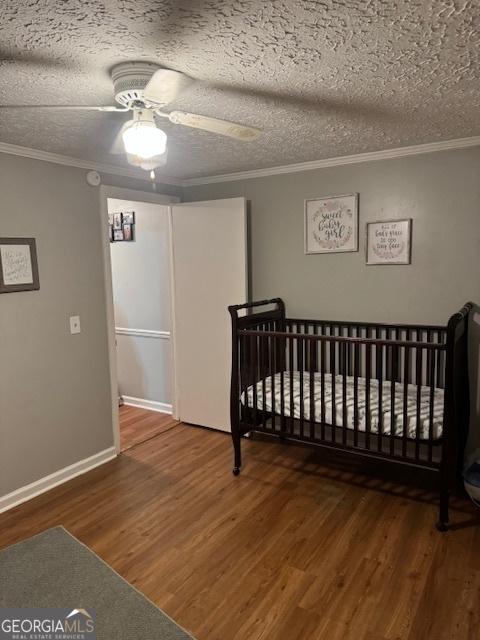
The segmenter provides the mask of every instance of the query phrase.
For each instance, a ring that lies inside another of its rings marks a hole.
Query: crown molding
[[[94,170],[100,173],[134,178],[152,183],[147,174],[143,171],[102,163],[85,160],[80,159],[31,148],[0,142],[0,153],[30,158],[57,164],[90,170]],[[155,182],[161,184],[165,184],[182,187],[183,181],[172,177],[162,176],[158,176]]]
[[[181,187],[185,187],[235,181],[293,173],[358,163],[378,161],[449,150],[480,146],[480,136],[469,137],[435,142],[344,156],[335,157],[287,165],[208,176],[183,179],[167,176],[158,176],[155,183]],[[102,163],[80,159],[31,148],[0,142],[0,153],[30,158],[58,164],[91,170],[95,170],[101,173],[133,178],[150,182],[144,171]]]
[[[233,173],[185,179],[181,182],[183,187],[241,180],[307,171],[344,165],[398,158],[415,155],[471,147],[480,146],[480,136],[470,137],[429,143],[384,150],[330,158],[268,168],[243,171]]]

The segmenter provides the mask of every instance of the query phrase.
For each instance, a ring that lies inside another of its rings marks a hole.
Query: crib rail
[[[443,394],[437,393],[444,381],[444,363],[446,343],[425,342],[413,340],[390,340],[386,337],[374,338],[290,332],[296,323],[286,320],[287,332],[245,329],[238,331],[240,359],[240,393],[243,399],[243,421],[253,421],[256,430],[310,442],[322,442],[345,449],[361,449],[368,452],[434,467],[439,464],[440,456],[434,454],[441,442],[439,421],[443,415]]]

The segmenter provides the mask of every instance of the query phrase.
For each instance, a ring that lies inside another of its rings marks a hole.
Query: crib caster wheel
[[[233,470],[233,474],[234,476],[238,476],[240,473],[240,467],[234,467]]]
[[[437,521],[436,525],[436,529],[441,532],[445,532],[448,531],[449,527],[449,524],[445,522],[439,521]]]

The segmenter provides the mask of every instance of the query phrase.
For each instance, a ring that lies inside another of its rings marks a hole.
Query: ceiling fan
[[[167,119],[172,123],[211,132],[241,141],[250,141],[256,139],[262,132],[258,129],[223,120],[181,111],[163,111],[164,107],[179,97],[182,92],[197,81],[180,72],[160,67],[152,63],[140,62],[127,62],[116,65],[110,72],[114,88],[114,97],[119,106],[45,105],[4,105],[0,108],[27,108],[81,110],[109,112],[132,112],[132,119],[126,122],[118,133],[111,149],[111,153],[126,153],[128,162],[147,171],[151,171],[166,164],[167,148],[167,134],[156,125],[155,116]]]

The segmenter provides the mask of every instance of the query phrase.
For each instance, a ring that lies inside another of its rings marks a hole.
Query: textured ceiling
[[[109,69],[116,63],[129,60],[146,60],[179,70],[204,81],[190,89],[176,103],[168,106],[260,127],[265,133],[255,142],[245,143],[161,122],[169,136],[169,159],[164,174],[182,178],[259,168],[480,134],[480,0],[121,0],[2,0],[0,19],[0,104],[24,103],[114,104]],[[0,111],[0,141],[95,161],[124,165],[123,156],[111,156],[108,151],[117,130],[126,118],[126,114],[14,111]]]

